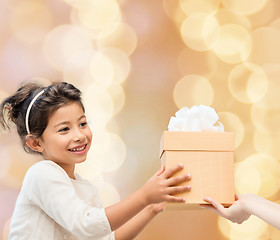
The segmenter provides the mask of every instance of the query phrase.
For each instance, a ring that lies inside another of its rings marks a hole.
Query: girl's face
[[[87,120],[84,113],[82,108],[79,104],[75,102],[71,102],[54,112],[49,119],[48,124],[45,130],[39,140],[42,148],[42,154],[45,159],[53,161],[62,167],[67,173],[70,177],[74,178],[73,174],[74,172],[74,167],[76,163],[80,163],[85,161],[89,149],[91,145],[92,133],[88,125]]]

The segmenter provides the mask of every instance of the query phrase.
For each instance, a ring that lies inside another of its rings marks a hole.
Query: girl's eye
[[[69,130],[69,128],[67,127],[60,129],[59,132],[65,132]]]
[[[82,127],[86,126],[87,124],[87,122],[83,122],[79,125]]]

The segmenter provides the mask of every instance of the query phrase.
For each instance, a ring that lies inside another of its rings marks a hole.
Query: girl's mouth
[[[87,144],[73,148],[69,149],[69,151],[77,154],[82,154],[86,152],[86,150]]]

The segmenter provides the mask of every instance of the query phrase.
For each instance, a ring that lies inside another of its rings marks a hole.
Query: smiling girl
[[[9,239],[44,240],[78,239],[105,240],[118,239],[116,240],[132,239],[140,232],[155,215],[162,211],[162,201],[177,202],[184,202],[183,198],[173,196],[174,194],[190,190],[190,186],[174,186],[190,179],[190,175],[173,177],[171,176],[183,168],[181,164],[166,171],[163,167],[153,176],[137,191],[125,199],[111,206],[104,208],[95,187],[75,173],[75,165],[85,161],[92,142],[92,134],[87,122],[84,107],[81,100],[81,92],[71,84],[64,82],[57,82],[45,88],[33,83],[28,83],[21,86],[16,93],[3,101],[0,107],[0,122],[4,128],[9,128],[11,122],[15,123],[24,148],[26,152],[40,154],[43,160],[33,165],[26,173],[20,193],[17,200],[11,222]]]

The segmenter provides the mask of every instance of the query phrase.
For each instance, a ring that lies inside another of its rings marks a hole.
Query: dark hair
[[[35,83],[25,83],[17,90],[15,94],[5,99],[0,106],[0,123],[4,129],[10,129],[10,124],[14,122],[23,145],[25,151],[29,153],[38,153],[30,149],[26,144],[26,137],[28,134],[26,128],[25,119],[28,106],[34,97],[41,91],[45,89],[44,93],[34,102],[30,111],[28,124],[29,124],[30,133],[35,137],[40,137],[46,128],[50,117],[57,109],[71,102],[76,102],[80,104],[84,112],[84,107],[81,98],[81,91],[71,84],[64,82],[55,82],[46,88]]]

